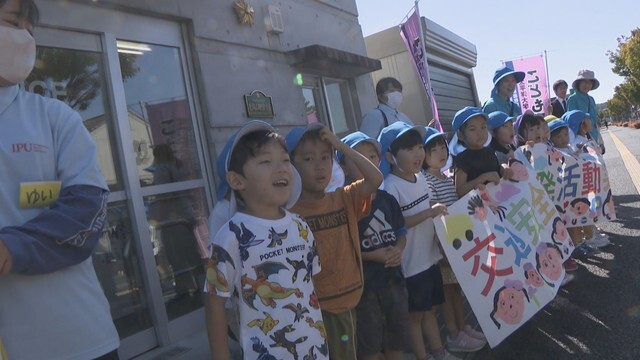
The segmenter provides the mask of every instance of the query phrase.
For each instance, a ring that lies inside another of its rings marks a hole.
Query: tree
[[[608,51],[609,61],[613,64],[612,71],[624,78],[624,82],[615,88],[614,97],[606,103],[612,115],[617,117],[624,116],[637,116],[640,106],[640,28],[633,29],[630,36],[622,36],[617,39],[618,43],[618,48],[614,51]]]
[[[622,36],[617,39],[618,43],[618,47],[616,51],[608,51],[607,54],[611,63],[615,66],[612,67],[613,72],[625,78],[633,78],[640,82],[640,28],[637,28],[631,31],[631,36]]]

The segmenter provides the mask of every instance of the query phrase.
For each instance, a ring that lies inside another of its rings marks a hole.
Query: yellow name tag
[[[28,182],[20,184],[19,208],[31,208],[48,206],[54,203],[58,198],[61,187],[61,181],[44,181],[40,182]]]

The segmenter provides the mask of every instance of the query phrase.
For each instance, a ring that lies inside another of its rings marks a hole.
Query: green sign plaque
[[[254,90],[248,95],[244,95],[245,106],[247,115],[247,117],[252,118],[274,118],[274,112],[272,102],[272,98],[265,95],[262,91]]]

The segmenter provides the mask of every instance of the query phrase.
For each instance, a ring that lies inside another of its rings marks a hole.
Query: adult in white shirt
[[[109,311],[109,305],[95,273],[91,256],[94,248],[103,233],[109,190],[97,162],[97,149],[79,114],[61,102],[21,90],[18,85],[27,78],[35,63],[36,47],[32,32],[39,13],[33,0],[0,0],[0,122],[4,128],[0,135],[2,171],[0,175],[0,301],[0,359],[55,359],[76,360],[95,359],[118,359],[119,338]],[[32,194],[46,194],[36,197]]]
[[[402,93],[402,84],[396,79],[392,77],[385,77],[378,81],[376,87],[376,92],[379,105],[366,113],[363,118],[360,127],[360,131],[373,138],[377,138],[383,128],[395,122],[400,121],[413,125],[413,123],[409,117],[403,113],[397,110],[403,100]]]

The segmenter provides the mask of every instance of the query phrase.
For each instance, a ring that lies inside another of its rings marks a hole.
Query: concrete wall
[[[214,159],[232,132],[239,126],[249,120],[245,113],[243,96],[254,90],[260,90],[272,97],[275,117],[269,120],[285,134],[291,126],[306,125],[306,117],[302,92],[293,82],[297,72],[290,64],[291,60],[287,52],[316,44],[365,56],[366,50],[354,0],[248,0],[254,11],[254,26],[241,25],[237,20],[232,1],[203,0],[103,0],[96,2],[85,0],[75,2],[96,6],[106,7],[147,16],[163,18],[184,24],[189,31],[198,96],[203,113],[203,122],[207,135],[210,159]],[[353,79],[357,95],[354,99],[357,115],[376,104],[374,87],[370,75],[363,75]],[[280,7],[285,31],[280,34],[268,33],[269,4]]]

